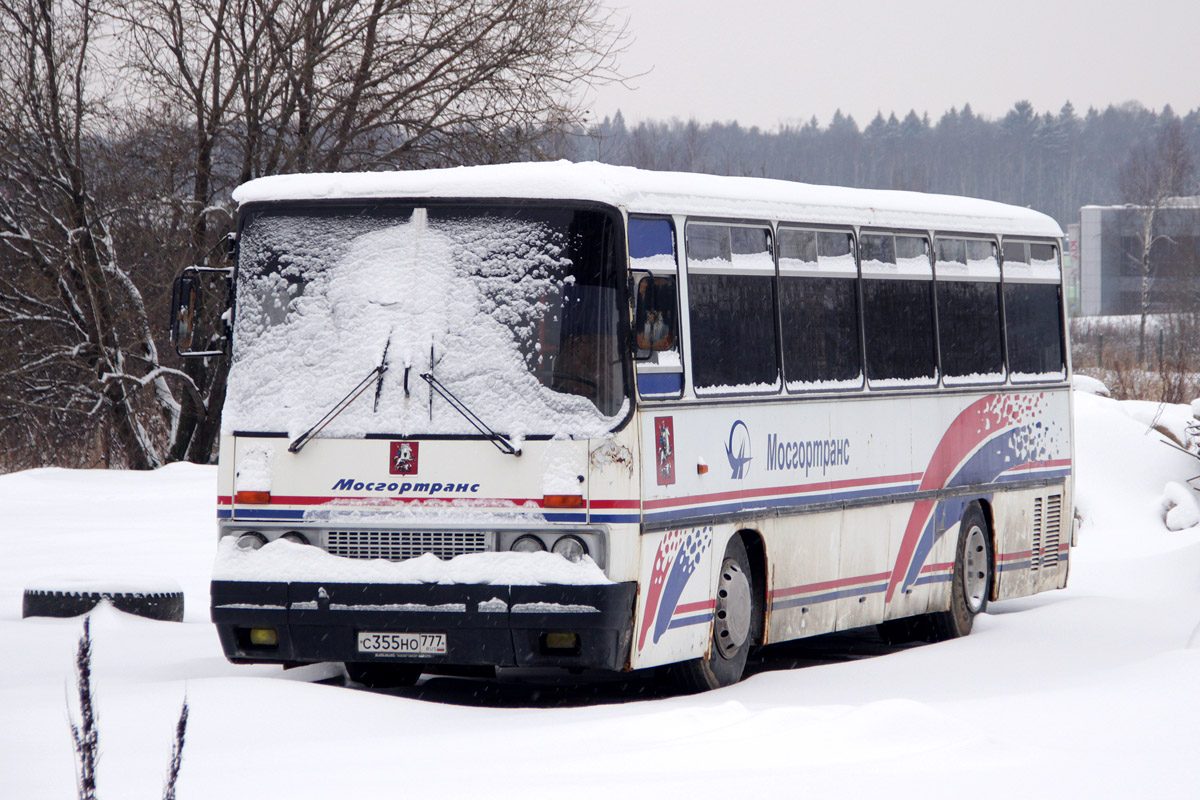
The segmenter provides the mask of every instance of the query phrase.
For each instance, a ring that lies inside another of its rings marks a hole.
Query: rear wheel
[[[750,649],[753,645],[751,633],[755,621],[762,613],[750,570],[749,558],[742,540],[735,536],[727,546],[718,578],[717,595],[714,607],[713,632],[708,654],[704,657],[674,665],[672,671],[676,683],[686,691],[697,692],[734,684],[741,679]]]
[[[993,580],[993,563],[990,533],[983,511],[977,503],[971,503],[965,508],[959,529],[959,538],[953,576],[951,606],[949,610],[928,615],[930,641],[942,641],[967,635],[972,631],[974,616],[985,611]]]
[[[396,688],[410,686],[416,683],[422,673],[420,666],[407,664],[392,664],[347,662],[345,666],[348,676],[354,682],[368,688]]]

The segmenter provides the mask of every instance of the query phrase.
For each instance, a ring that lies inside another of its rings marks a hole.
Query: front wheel
[[[965,509],[960,525],[952,587],[951,606],[949,610],[928,615],[930,626],[929,641],[942,641],[967,635],[972,631],[974,617],[986,609],[993,578],[993,564],[991,542],[988,525],[982,510],[977,503],[971,503]]]
[[[762,612],[751,574],[748,555],[741,538],[734,536],[727,546],[718,579],[717,594],[714,611],[712,639],[707,656],[673,665],[672,672],[676,682],[684,691],[695,692],[705,691],[737,683],[742,677],[750,648],[753,644],[751,634],[754,622]]]

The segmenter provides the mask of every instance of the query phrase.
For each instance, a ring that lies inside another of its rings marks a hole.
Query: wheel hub
[[[983,608],[988,588],[988,566],[985,534],[979,525],[974,525],[968,530],[964,556],[964,587],[966,604],[972,613],[977,613]]]
[[[733,658],[748,639],[751,621],[752,601],[749,578],[735,559],[727,558],[723,562],[718,585],[717,597],[714,612],[714,643],[718,652],[722,657]]]

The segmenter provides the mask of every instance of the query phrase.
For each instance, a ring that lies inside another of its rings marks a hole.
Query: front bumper
[[[636,591],[636,582],[577,586],[558,585],[524,586],[411,584],[307,583],[212,581],[212,616],[227,658],[234,663],[275,663],[296,664],[335,661],[346,662],[411,663],[454,666],[546,666],[619,670],[628,667]],[[396,633],[446,633],[446,654],[404,655],[359,653],[356,634],[361,631]],[[254,645],[248,633],[255,628],[274,628],[279,639],[274,646]],[[576,633],[576,647],[549,647],[546,633]]]

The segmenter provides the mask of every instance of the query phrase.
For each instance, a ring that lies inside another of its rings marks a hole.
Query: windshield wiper
[[[484,422],[451,393],[430,373],[423,373],[419,376],[426,381],[431,387],[457,411],[482,433],[503,453],[520,457],[522,451],[514,445],[510,439],[487,426]]]
[[[328,412],[311,428],[293,441],[288,448],[288,452],[297,453],[329,423],[347,407],[375,381],[379,381],[381,387],[383,374],[387,371],[386,360],[387,347],[385,345],[384,362],[372,370],[365,378]],[[378,401],[378,391],[376,397],[376,409]]]

